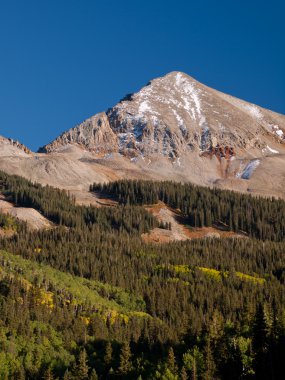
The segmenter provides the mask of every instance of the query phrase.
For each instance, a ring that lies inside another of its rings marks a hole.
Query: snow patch
[[[200,91],[196,88],[194,82],[193,83],[183,77],[181,73],[177,73],[176,75],[175,82],[176,86],[181,94],[181,99],[183,100],[184,104],[184,108],[190,113],[192,117],[195,121],[196,117],[201,115],[201,104],[199,94],[200,96]]]
[[[177,157],[177,160],[173,161],[173,165],[176,165],[180,167],[181,165],[180,157]]]
[[[253,117],[259,120],[263,119],[263,115],[260,110],[259,110],[257,106],[253,105],[244,105],[244,109]]]
[[[280,152],[276,150],[271,148],[267,145],[267,149],[272,153],[277,154]]]
[[[152,115],[151,118],[152,121],[154,126],[157,126],[159,124],[159,120],[157,116]]]
[[[105,154],[104,159],[112,159],[113,158],[113,154],[111,153],[107,153],[109,154]]]
[[[203,130],[207,130],[207,131],[209,130],[207,122],[205,116],[201,116],[200,120],[199,121],[199,125]]]
[[[176,85],[179,87],[181,84],[183,76],[182,75],[179,71],[176,75],[175,81],[176,79]]]
[[[199,114],[197,115],[201,115],[201,106],[199,97],[197,88],[196,90],[193,84],[188,83],[184,88],[185,93],[191,97],[191,99],[194,103],[196,111]],[[185,98],[184,99],[185,101]]]
[[[181,131],[185,133],[187,129],[186,128],[184,124],[184,120],[182,118],[177,112],[175,109],[172,109],[172,111],[174,115],[175,116],[178,123],[178,125]]]
[[[153,111],[152,110],[150,106],[147,101],[143,101],[139,106],[139,114],[143,114],[148,111],[149,112]]]
[[[119,142],[119,149],[121,149],[126,146],[127,143],[130,138],[131,138],[133,134],[128,132],[126,133],[120,133],[118,134]]]
[[[244,170],[236,175],[237,178],[246,179],[250,179],[253,173],[259,165],[260,164],[260,160],[259,159],[255,159],[255,160],[250,161],[246,166]]]
[[[279,138],[284,139],[285,137],[285,136],[284,132],[280,129],[278,125],[271,124],[267,124],[267,127],[270,129],[272,133],[276,134]]]

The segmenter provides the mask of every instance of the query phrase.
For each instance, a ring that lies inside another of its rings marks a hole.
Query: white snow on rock
[[[150,106],[147,101],[143,101],[139,106],[139,114],[144,114],[146,111],[151,112],[152,110]]]
[[[177,157],[177,160],[173,161],[173,165],[181,166],[181,164],[180,157]]]
[[[199,125],[202,129],[203,127],[203,130],[208,131],[209,129],[205,116],[201,116],[199,123]]]
[[[237,178],[246,179],[250,179],[253,173],[259,165],[260,164],[260,160],[259,159],[255,159],[255,160],[250,161],[246,166],[244,170],[240,173],[236,174]]]
[[[272,153],[277,154],[280,152],[276,150],[271,148],[267,145],[267,150],[268,150]]]
[[[266,125],[268,126],[270,130],[280,138],[283,139],[285,138],[285,136],[284,132],[280,129],[278,125],[270,124]]]
[[[184,125],[184,121],[180,115],[179,115],[175,109],[172,109],[172,111],[175,116],[178,123],[179,128],[180,127],[184,127],[186,129]]]
[[[113,155],[114,157],[113,153],[108,153],[104,155],[104,159],[113,159]]]
[[[249,105],[247,104],[243,106],[246,111],[248,111],[249,114],[253,117],[259,120],[263,119],[263,115],[257,106],[253,105]]]
[[[181,73],[177,73],[176,76],[176,86],[182,94],[181,97],[184,103],[184,107],[191,115],[194,120],[196,119],[196,113],[198,117],[199,116],[201,115],[201,104],[199,96],[200,94],[199,90],[195,87],[194,82],[190,82],[190,80],[187,80]]]

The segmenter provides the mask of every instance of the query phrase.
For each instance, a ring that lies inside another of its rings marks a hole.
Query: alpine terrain
[[[276,113],[209,88],[184,73],[172,72],[165,76],[151,81],[137,93],[128,95],[113,107],[104,112],[94,115],[79,125],[65,132],[49,144],[39,149],[39,153],[33,153],[21,145],[4,139],[0,139],[0,168],[15,174],[20,174],[32,180],[71,190],[83,201],[90,182],[105,182],[122,178],[167,179],[235,190],[245,192],[250,192],[267,196],[285,197],[285,116]]]
[[[285,116],[273,112],[214,90],[179,72],[173,72],[163,77],[155,79],[135,94],[128,95],[113,107],[86,120],[35,152],[14,140],[0,137],[0,380],[188,380],[284,380],[285,367]]]

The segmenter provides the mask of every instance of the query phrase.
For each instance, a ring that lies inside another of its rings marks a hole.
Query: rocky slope
[[[269,135],[274,143],[285,143],[285,117],[251,104],[214,90],[203,85],[187,75],[179,72],[173,72],[161,78],[155,79],[137,93],[127,97],[105,113],[97,114],[76,127],[66,132],[50,144],[44,147],[42,151],[47,152],[59,151],[68,144],[77,144],[91,151],[98,153],[118,152],[131,157],[143,156],[160,155],[170,158],[175,158],[193,151],[204,152],[212,152],[222,157],[235,155],[236,150],[264,149],[270,151],[267,146]]]
[[[15,207],[12,203],[8,202],[0,193],[0,213],[8,214],[21,220],[27,222],[28,228],[30,229],[37,230],[51,228],[53,224],[36,210],[32,208],[24,207]]]
[[[17,153],[12,151],[9,158],[1,153],[4,145],[0,143],[0,169],[23,175],[33,180],[68,189],[86,201],[97,202],[86,195],[90,182],[103,182],[121,178],[170,179],[177,181],[190,181],[201,185],[214,186],[265,195],[285,197],[285,116],[273,112],[217,91],[202,84],[185,74],[178,72],[173,72],[163,77],[155,79],[137,93],[127,96],[113,107],[88,119],[81,124],[64,133],[51,143],[45,146],[36,154],[29,154],[17,147]]]
[[[7,138],[0,136],[0,156],[26,156],[30,154],[32,154],[31,153],[30,149],[25,146],[17,141],[13,140],[14,139]]]

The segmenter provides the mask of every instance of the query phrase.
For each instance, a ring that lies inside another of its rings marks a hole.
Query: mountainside
[[[90,183],[111,181],[123,178],[154,179],[159,180],[168,179],[185,182],[189,181],[200,185],[213,186],[272,196],[285,197],[285,116],[273,112],[225,94],[205,86],[184,73],[173,72],[163,77],[154,79],[137,93],[128,95],[113,107],[104,112],[95,115],[60,136],[52,142],[40,149],[39,153],[30,155],[12,152],[9,157],[0,150],[0,168],[11,173],[23,175],[32,180],[50,184],[76,192],[77,196],[89,201],[94,201],[85,195]]]
[[[249,195],[173,182],[119,181],[108,184],[94,184],[91,189],[117,201],[113,207],[78,206],[65,191],[33,183],[21,177],[0,172],[0,193],[16,207],[35,209],[52,223],[52,228],[31,230],[26,224],[0,211],[0,378],[10,380],[68,379],[72,380],[139,379],[177,379],[263,380],[284,378],[285,328],[284,306],[285,302],[285,258],[284,254],[285,212],[285,201],[254,197]],[[152,243],[155,239],[145,239],[155,231],[178,232],[173,220],[181,223],[192,235],[206,228],[211,234],[200,239],[191,235],[190,240]],[[160,219],[156,213],[151,214],[145,209],[145,205],[171,211],[174,219]]]
[[[64,133],[54,141],[43,148],[43,152],[51,152],[60,150],[68,144],[78,144],[96,153],[103,152],[116,152],[134,157],[141,155],[149,156],[158,154],[170,158],[176,158],[183,154],[195,151],[206,152],[218,149],[218,155],[222,157],[226,155],[235,156],[235,150],[258,148],[270,151],[267,146],[267,138],[272,137],[274,143],[285,143],[285,117],[211,89],[201,84],[187,75],[179,72],[173,72],[161,78],[156,79],[151,82],[138,93],[128,96],[105,113],[97,114],[76,127]]]
[[[17,141],[14,140],[9,138],[9,139],[0,136],[0,156],[26,156],[30,154],[32,154],[31,153],[30,149],[25,146]]]

